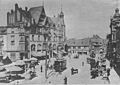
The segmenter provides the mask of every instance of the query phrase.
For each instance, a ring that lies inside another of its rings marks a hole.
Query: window
[[[53,45],[53,50],[57,49],[56,48],[56,44]]]
[[[12,33],[14,33],[13,29],[11,32]]]
[[[14,38],[16,36],[12,35],[11,34],[11,38]]]
[[[31,51],[35,51],[35,44],[32,44],[31,47]]]
[[[40,41],[40,35],[38,35],[38,41]]]
[[[47,43],[43,43],[43,48],[42,46],[43,50],[47,49]]]
[[[32,41],[34,41],[34,35],[32,35]]]
[[[14,61],[16,60],[16,53],[11,53],[10,56],[11,60]]]
[[[24,42],[25,41],[23,36],[22,38],[21,36],[20,41],[20,42]]]
[[[11,45],[15,45],[15,41],[13,39],[11,42]]]

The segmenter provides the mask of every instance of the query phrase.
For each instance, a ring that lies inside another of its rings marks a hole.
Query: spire
[[[116,0],[116,8],[119,8],[119,0]]]
[[[42,0],[42,5],[44,8],[44,0]]]
[[[62,0],[61,1],[61,13],[62,11]]]
[[[116,7],[114,17],[120,16],[119,11],[119,0],[116,0]]]
[[[61,8],[60,17],[63,18],[64,16],[64,15],[62,7],[62,0],[61,0],[60,4],[61,2]]]

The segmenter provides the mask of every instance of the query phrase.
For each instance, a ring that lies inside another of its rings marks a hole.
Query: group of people
[[[100,52],[100,56],[96,59],[96,56],[95,56],[91,58],[91,61],[90,66],[91,64],[91,70],[90,68],[91,72],[91,76],[93,76],[91,78],[93,79],[99,76],[102,76],[102,79],[108,82],[109,84],[110,82],[109,78],[110,74],[110,66],[108,64],[107,60],[102,52]]]

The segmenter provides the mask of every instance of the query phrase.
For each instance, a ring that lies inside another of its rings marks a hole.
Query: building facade
[[[110,59],[111,63],[113,63],[117,65],[118,66],[120,66],[120,15],[118,7],[117,9],[116,7],[115,12],[113,16],[110,20],[111,21],[110,24],[110,29],[111,33],[109,35],[111,36],[107,39],[109,40],[108,45],[109,43],[108,47],[109,45],[108,49],[109,47],[108,52],[108,58]]]
[[[66,39],[65,28],[64,18],[64,14],[61,9],[61,11],[60,14],[56,17],[50,17],[46,15],[45,11],[44,6],[33,7],[29,9],[26,6],[24,10],[17,5],[19,4],[15,4],[15,9],[10,12],[7,13],[7,25],[8,26],[4,27],[6,31],[6,34],[4,34],[5,38],[4,40],[6,41],[5,44],[5,53],[6,51],[5,57],[7,56],[13,61],[17,61],[15,60],[21,59],[21,60],[25,58],[38,57],[46,56],[46,52],[51,58],[53,55],[54,51],[56,51],[57,53],[59,47],[63,47],[64,49],[64,43]],[[1,47],[1,53],[3,49]],[[2,36],[3,36],[2,32],[1,35]]]
[[[89,54],[90,51],[93,50],[97,53],[99,52],[101,48],[105,50],[107,49],[105,49],[106,47],[106,42],[107,44],[106,39],[103,39],[101,38],[97,35],[93,35],[93,37],[81,39],[70,39],[66,41],[66,43],[68,47],[68,51],[71,53],[76,53],[85,54]]]

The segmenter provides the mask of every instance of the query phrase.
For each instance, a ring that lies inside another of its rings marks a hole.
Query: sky
[[[94,34],[96,34],[103,38],[106,38],[106,35],[110,33],[110,29],[109,27],[110,21],[110,17],[113,16],[115,8],[120,5],[118,4],[117,6],[116,1],[117,0],[4,0],[0,0],[0,26],[6,26],[7,20],[7,12],[14,8],[15,3],[18,3],[19,7],[25,8],[26,5],[28,8],[40,6],[44,3],[42,2],[44,1],[45,13],[46,11],[47,16],[51,16],[58,15],[59,12],[60,14],[61,8],[61,3],[62,5],[62,9],[64,13],[65,18],[66,30],[66,34],[68,39],[71,38],[75,38],[79,39],[83,38],[90,37]]]

